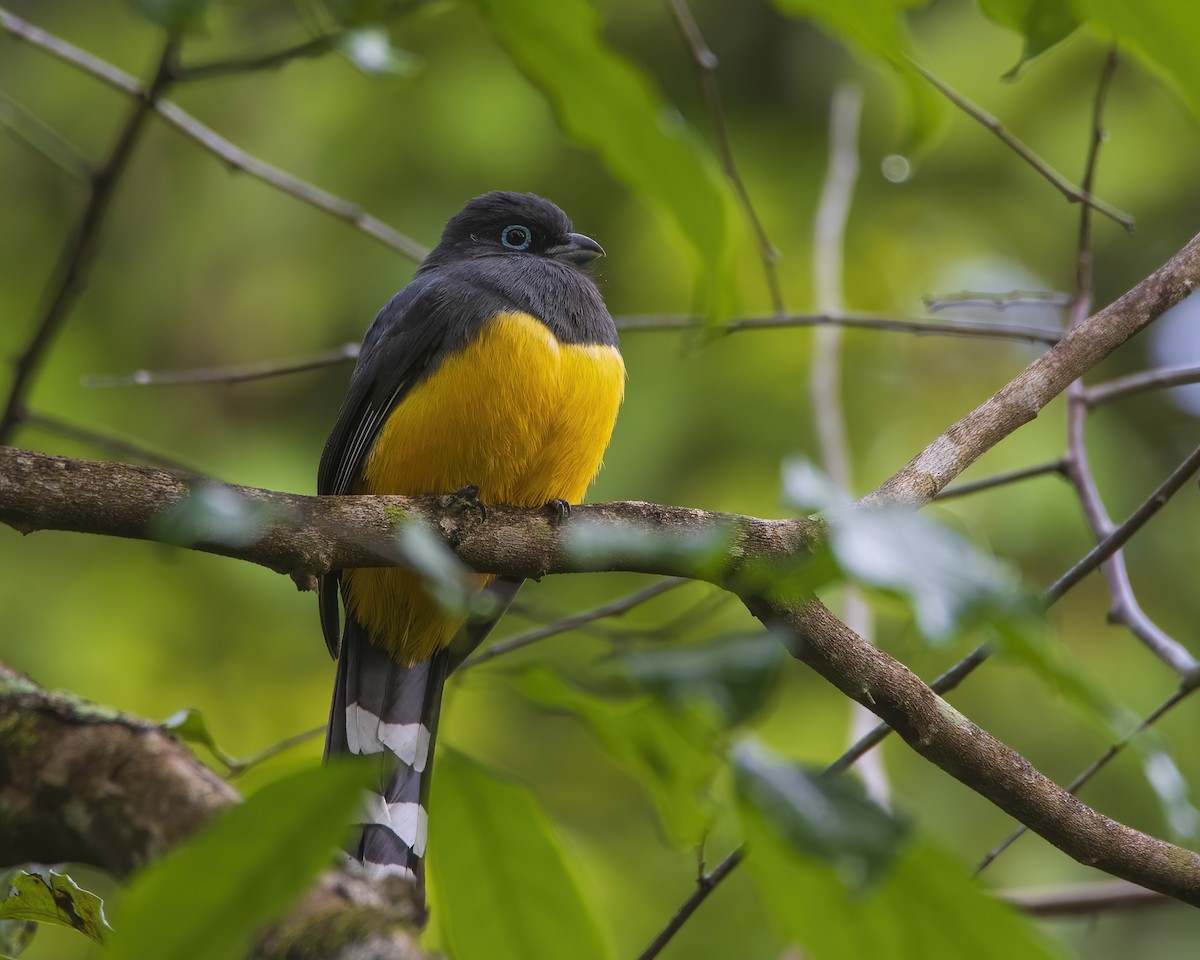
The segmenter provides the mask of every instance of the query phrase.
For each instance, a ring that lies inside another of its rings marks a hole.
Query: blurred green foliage
[[[1113,30],[1133,48],[1114,84],[1096,193],[1138,217],[1135,237],[1103,220],[1096,225],[1097,302],[1113,299],[1172,254],[1200,225],[1194,8],[1185,0],[1070,4],[1083,29],[1029,18],[1037,3],[959,0],[830,4],[694,2],[694,13],[715,55],[734,153],[774,246],[789,308],[811,305],[811,221],[824,168],[829,97],[840,82],[865,88],[862,165],[846,244],[846,301],[852,308],[911,315],[925,294],[1071,287],[1077,211],[983,129],[947,108],[906,66],[907,53],[1002,120],[1059,170],[1080,178],[1095,82]],[[612,313],[771,311],[756,251],[720,180],[697,70],[665,6],[634,0],[571,1],[552,19],[537,2],[432,3],[142,0],[163,21],[201,11],[182,48],[187,64],[271,52],[352,23],[366,40],[271,70],[214,77],[175,88],[169,96],[244,149],[357,204],[428,246],[466,198],[493,188],[532,190],[557,200],[609,252],[598,273]],[[346,366],[233,386],[83,389],[82,376],[282,358],[353,340],[414,266],[366,235],[224,166],[160,124],[151,123],[118,192],[92,279],[36,382],[31,407],[101,431],[136,438],[221,480],[311,493],[317,458],[346,384]],[[756,629],[735,603],[707,610],[709,589],[692,587],[665,595],[609,624],[534,646],[451,681],[441,740],[530,785],[535,801],[455,753],[435,785],[432,864],[477,815],[436,799],[459,781],[484,784],[549,854],[537,863],[595,917],[600,955],[635,956],[694,886],[695,857],[675,844],[705,831],[711,856],[771,825],[740,816],[719,767],[720,724],[694,705],[672,714],[671,698],[589,699],[559,679],[611,672],[612,631],[638,627],[637,640],[616,638],[629,655]],[[24,539],[0,529],[0,658],[43,682],[153,717],[200,708],[210,737],[236,757],[255,753],[324,719],[332,677],[311,598],[267,570],[164,547],[47,533]],[[812,337],[800,329],[705,339],[656,332],[624,335],[629,396],[592,499],[637,498],[771,516],[788,513],[779,475],[784,459],[816,448],[805,378]],[[0,349],[12,356],[23,347],[54,259],[84,200],[74,155],[102,159],[130,105],[118,94],[39,51],[0,35],[0,237]],[[846,335],[845,397],[857,491],[870,489],[1037,354],[1027,345],[855,331]],[[897,857],[884,884],[921,897],[880,925],[919,915],[942,924],[921,955],[990,954],[971,934],[1028,937],[1027,927],[968,886],[961,872],[1012,827],[1007,817],[894,742],[882,749],[898,805],[920,838]],[[810,902],[827,931],[854,903],[822,864],[780,850],[732,876],[680,933],[666,956],[776,958],[791,939],[820,936],[788,918],[772,891]],[[1064,571],[1092,542],[1074,496],[1050,475],[936,507],[931,515],[1016,566],[1034,591]],[[1034,672],[1012,662],[989,663],[954,698],[956,705],[1061,783],[1105,749],[1107,735]],[[1196,441],[1196,420],[1160,392],[1108,405],[1089,420],[1089,453],[1114,517],[1129,511]],[[1105,626],[1103,584],[1093,576],[1053,610],[1072,673],[1096,678],[1108,696],[1143,716],[1170,692],[1175,679],[1122,630]],[[1200,505],[1189,488],[1128,549],[1137,594],[1163,628],[1194,646],[1200,599],[1193,587]],[[829,762],[850,738],[845,699],[799,667],[783,662],[761,709],[737,716],[775,750],[814,766]],[[143,78],[162,45],[161,29],[118,0],[21,0],[9,9]],[[1152,913],[1046,923],[1047,932],[1090,958],[1185,955],[1200,932],[1195,912],[1169,906]],[[1106,813],[1160,835],[1190,824],[1164,811],[1135,754],[1119,759],[1084,795]],[[645,580],[614,575],[560,578],[527,587],[499,635],[625,594]],[[983,876],[998,888],[1082,881],[1095,876],[1035,838],[1023,840]],[[974,478],[1059,457],[1066,433],[1059,403],[972,469]],[[905,606],[881,604],[877,642],[929,677],[980,637],[931,650]],[[1200,776],[1191,701],[1161,723],[1160,795]],[[315,761],[317,741],[252,768],[238,785],[251,795]],[[33,960],[88,956],[87,940],[46,926],[23,955]],[[1142,368],[1154,329],[1097,370],[1097,379]],[[80,456],[103,455],[89,446],[27,427],[18,443]],[[645,688],[679,690],[680,674],[640,660]],[[510,667],[536,666],[558,686],[534,696]],[[895,183],[879,174],[887,156],[911,148],[908,178]],[[469,849],[454,847],[443,874],[467,886]],[[1055,322],[1053,315],[984,311],[977,319]],[[453,918],[455,907],[436,881],[432,911]],[[1013,63],[1033,57],[1013,83],[1000,82]],[[677,771],[652,762],[665,743]]]

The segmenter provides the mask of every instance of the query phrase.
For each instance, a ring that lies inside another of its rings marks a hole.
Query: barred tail
[[[375,877],[399,873],[413,880],[420,898],[424,896],[423,860],[427,838],[428,811],[427,802],[432,755],[442,692],[450,661],[447,649],[428,660],[410,667],[394,662],[384,650],[369,642],[363,627],[348,618],[342,644],[325,753],[385,754],[378,787],[369,791],[362,818],[363,832],[350,851]]]

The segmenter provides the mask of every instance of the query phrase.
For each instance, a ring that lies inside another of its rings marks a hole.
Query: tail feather
[[[340,652],[325,748],[326,759],[335,754],[383,755],[378,786],[368,791],[360,819],[362,832],[349,850],[374,877],[399,874],[412,879],[419,897],[424,898],[424,857],[428,832],[428,799],[433,752],[444,684],[448,674],[483,641],[522,585],[519,580],[497,579],[486,589],[496,598],[496,613],[490,621],[466,623],[452,646],[442,649],[430,659],[409,667],[395,662],[384,649],[370,642],[363,626],[347,616]]]
[[[342,646],[326,744],[326,754],[384,755],[377,787],[369,790],[359,821],[364,829],[350,852],[374,875],[402,874],[410,877],[421,894],[424,886],[422,863],[427,840],[429,769],[449,655],[444,651],[410,668],[394,661],[384,650],[370,643],[362,626],[348,618]]]

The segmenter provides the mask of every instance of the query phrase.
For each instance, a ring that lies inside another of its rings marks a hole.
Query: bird
[[[580,501],[601,465],[624,394],[626,373],[613,320],[588,267],[605,252],[598,242],[577,232],[561,208],[536,194],[495,191],[474,198],[446,223],[438,245],[422,260],[412,280],[385,305],[366,331],[344,401],[319,461],[319,495],[394,495],[455,494],[480,507],[486,522],[486,502],[552,510],[559,517]],[[438,606],[417,573],[399,567],[333,570],[318,579],[321,628],[337,667],[324,756],[383,754],[380,779],[368,792],[358,836],[348,849],[373,879],[398,874],[412,883],[419,904],[424,905],[429,783],[443,687],[449,672],[486,636],[522,581],[475,574],[472,587],[494,594],[496,615],[470,623]]]

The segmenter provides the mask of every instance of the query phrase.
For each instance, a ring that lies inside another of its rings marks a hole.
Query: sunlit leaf
[[[556,111],[560,125],[567,134],[596,151],[610,171],[638,195],[667,213],[698,254],[698,308],[713,320],[731,316],[736,301],[732,254],[737,215],[731,194],[711,154],[676,112],[664,105],[647,75],[601,40],[596,9],[588,0],[474,0],[496,38],[531,81],[542,90]]]
[[[805,857],[830,864],[842,884],[850,888],[861,888],[876,882],[892,862],[908,831],[908,824],[868,799],[856,781],[840,777],[823,778],[820,773],[787,761],[752,740],[745,740],[733,750],[732,761],[740,802],[755,811],[779,838]]]
[[[580,890],[568,864],[565,850],[530,792],[456,750],[440,748],[431,801],[430,877],[434,895],[432,911],[449,953],[457,960],[602,960],[608,955],[588,899]]]
[[[424,61],[416,55],[393,46],[387,30],[377,25],[348,31],[339,40],[338,47],[346,58],[360,70],[370,76],[397,76],[410,77],[420,73]]]
[[[51,870],[40,872],[19,870],[7,877],[7,894],[0,902],[0,921],[31,921],[70,927],[98,942],[103,941],[109,928],[105,918],[103,901],[96,894],[79,887],[69,875]],[[18,926],[11,935],[19,944],[20,935]]]
[[[1171,831],[1180,839],[1185,841],[1195,838],[1200,824],[1200,811],[1191,803],[1188,782],[1171,756],[1163,750],[1155,749],[1145,756],[1144,763],[1145,776],[1153,788],[1163,807],[1164,816]]]
[[[605,697],[568,683],[546,669],[537,668],[521,673],[517,687],[529,700],[546,708],[569,713],[584,722],[609,755],[645,790],[669,839],[680,845],[692,846],[701,840],[710,826],[713,812],[708,790],[719,765],[718,741],[723,731],[710,709],[696,702],[676,709],[651,696]]]
[[[455,616],[465,616],[470,610],[471,600],[477,589],[476,578],[472,571],[424,524],[409,521],[400,527],[396,541],[403,559],[421,576],[424,589],[444,611]]]
[[[981,8],[987,17],[996,23],[1020,34],[1025,39],[1019,62],[1006,74],[1006,78],[1015,78],[1026,63],[1065,39],[1080,25],[1080,21],[1074,0],[978,0]]]
[[[862,585],[899,594],[911,604],[919,628],[926,637],[935,642],[948,639],[974,618],[1001,613],[1029,603],[1014,572],[927,516],[903,509],[845,510],[830,519],[830,546],[839,565]]]
[[[16,960],[31,943],[37,930],[37,925],[34,921],[14,920],[2,920],[0,924],[0,959],[5,960]]]
[[[346,762],[297,772],[265,787],[187,843],[136,875],[119,904],[114,932],[110,938],[109,960],[160,960],[177,957],[192,960],[224,960],[245,955],[255,933],[278,916],[332,859],[335,846],[345,837],[371,771],[365,764]]]
[[[926,152],[939,140],[945,128],[948,110],[945,100],[909,63],[915,48],[904,18],[905,10],[926,5],[924,0],[853,0],[849,2],[830,2],[826,0],[774,0],[776,6],[785,13],[811,20],[875,64],[882,64],[894,73],[903,106],[905,135],[903,149],[916,155]]]
[[[802,458],[789,458],[783,465],[782,477],[785,499],[791,507],[805,513],[833,510],[848,504],[848,496],[836,486],[828,475],[815,466],[812,462]]]

